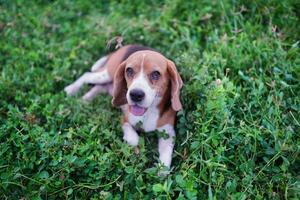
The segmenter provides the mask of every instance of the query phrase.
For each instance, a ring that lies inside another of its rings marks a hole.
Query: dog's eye
[[[156,71],[153,71],[150,75],[151,79],[154,80],[158,80],[160,77],[160,72]]]
[[[128,77],[132,77],[134,74],[134,70],[130,67],[129,66],[126,70],[126,73]]]

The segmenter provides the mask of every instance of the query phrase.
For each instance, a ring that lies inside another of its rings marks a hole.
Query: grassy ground
[[[1,1],[0,6],[0,193],[0,199],[56,199],[69,198],[84,199],[88,198],[99,199],[175,199],[300,199],[300,193],[300,80],[299,24],[300,8],[299,1],[253,1],[249,0],[215,1],[160,0],[142,1],[123,0],[119,2],[65,1]],[[185,83],[182,93],[183,111],[178,114],[177,133],[172,172],[165,178],[157,176],[158,166],[157,137],[155,133],[143,135],[140,142],[140,155],[135,155],[133,149],[123,143],[119,120],[121,113],[110,105],[111,97],[100,95],[93,103],[86,105],[76,98],[66,97],[62,89],[89,68],[95,60],[109,51],[106,47],[106,42],[118,34],[124,38],[124,44],[135,43],[144,44],[157,49],[176,62]]]

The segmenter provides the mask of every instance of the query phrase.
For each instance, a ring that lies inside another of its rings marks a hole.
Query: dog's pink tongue
[[[140,107],[141,106],[132,105],[134,106],[130,106],[130,112],[134,115],[139,116],[143,115],[146,111],[146,108]]]

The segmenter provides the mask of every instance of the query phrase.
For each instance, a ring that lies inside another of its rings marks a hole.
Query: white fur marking
[[[173,125],[167,124],[158,128],[159,131],[165,131],[169,136],[169,138],[167,139],[160,138],[158,146],[159,146],[159,158],[162,163],[166,166],[169,167],[171,166],[172,154],[174,146],[174,141],[173,137],[175,136],[175,131]]]
[[[132,127],[129,123],[124,123],[122,127],[124,136],[123,137],[124,140],[129,144],[133,146],[137,146],[138,145],[139,137],[135,130]]]
[[[141,70],[143,71],[144,67],[144,60],[146,55],[144,53],[143,56],[141,64],[141,68],[142,66]]]
[[[95,86],[86,93],[82,98],[84,101],[91,101],[100,93],[108,92],[106,87],[102,85],[97,85]]]
[[[75,95],[83,84],[87,83],[96,84],[104,84],[112,81],[112,79],[109,75],[108,71],[106,70],[104,70],[100,72],[87,72],[85,73],[73,83],[68,86],[64,89],[67,94],[70,95]]]
[[[108,58],[109,57],[105,56],[96,61],[96,64],[95,62],[91,68],[91,71],[94,72],[101,68],[101,66],[102,68],[104,64],[107,60]]]

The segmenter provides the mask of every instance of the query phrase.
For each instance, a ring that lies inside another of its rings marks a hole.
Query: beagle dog
[[[117,107],[121,107],[124,114],[122,122],[123,138],[126,142],[133,146],[137,146],[139,139],[137,131],[149,132],[154,130],[163,131],[168,134],[168,138],[160,138],[158,143],[159,151],[159,160],[166,166],[170,168],[174,143],[175,132],[174,128],[176,112],[182,109],[182,105],[180,101],[180,89],[182,88],[183,82],[178,72],[174,63],[155,50],[147,47],[136,45],[128,45],[121,48],[107,56],[101,58],[91,67],[91,72],[87,72],[73,83],[64,89],[68,95],[75,95],[83,84],[95,84],[82,98],[86,101],[91,101],[98,93],[108,92],[112,97],[112,104]]]

